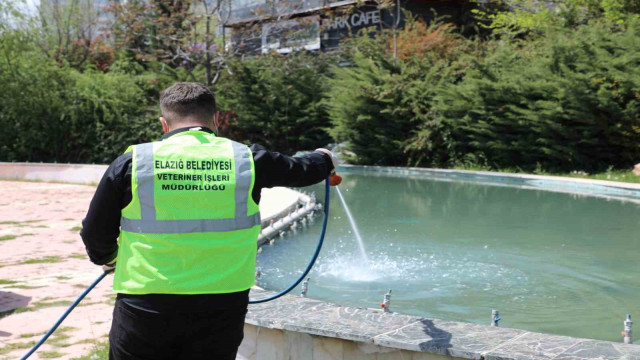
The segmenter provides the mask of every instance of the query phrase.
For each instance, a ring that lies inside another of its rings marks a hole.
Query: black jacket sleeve
[[[90,259],[95,264],[102,265],[116,258],[118,248],[117,241],[119,236],[121,211],[131,200],[131,153],[126,153],[117,158],[108,168],[103,176],[91,201],[87,214],[82,223],[83,227],[80,233]]]
[[[256,179],[252,195],[255,201],[259,203],[261,188],[268,188],[277,186],[294,187],[302,187],[312,185],[320,182],[326,178],[333,169],[333,164],[331,158],[327,155],[321,152],[317,151],[301,156],[292,157],[276,152],[267,151],[263,146],[254,144],[250,148],[253,153]]]
[[[95,193],[86,216],[82,223],[83,227],[80,233],[90,259],[94,263],[100,265],[106,264],[116,257],[118,248],[117,241],[120,229],[121,210],[131,202],[131,167],[132,157],[131,153],[126,153],[117,158],[107,169]],[[297,157],[291,157],[275,152],[268,151],[261,145],[251,145],[251,150],[254,158],[255,172],[255,182],[252,194],[254,200],[259,203],[262,188],[281,186],[300,187],[319,183],[328,176],[333,167],[330,157],[322,152],[315,152]]]

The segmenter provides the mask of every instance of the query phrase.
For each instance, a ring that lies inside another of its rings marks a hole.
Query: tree
[[[94,0],[50,0],[40,2],[38,9],[38,18],[39,22],[37,42],[43,50],[59,64],[65,63],[75,68],[80,69],[91,63],[102,69],[106,68],[113,58],[113,53],[111,47],[105,44],[102,37],[99,20],[101,11]]]
[[[519,37],[525,34],[538,35],[562,28],[573,28],[586,24],[590,21],[600,19],[620,25],[640,17],[640,0],[571,0],[556,2],[551,2],[532,0],[499,0],[492,3],[492,7],[475,9],[474,13],[487,22],[484,26],[492,29],[495,33],[515,37]]]
[[[148,66],[153,63],[158,63],[176,68],[182,65],[181,51],[188,46],[194,24],[192,8],[193,0],[152,0],[148,1],[135,0],[124,3],[112,3],[105,11],[113,17],[113,23],[111,27],[111,34],[117,50],[129,52],[139,62]]]
[[[610,22],[603,21],[571,30],[562,30],[525,44],[502,41],[497,48],[485,57],[479,59],[462,81],[441,90],[434,105],[435,112],[452,134],[452,146],[458,160],[469,154],[478,159],[486,159],[487,165],[498,169],[517,168],[531,171],[537,168],[554,171],[603,171],[609,167],[624,168],[632,166],[640,157],[640,130],[638,126],[640,119],[640,44],[637,40],[640,33],[640,21],[634,19],[623,32],[612,30]]]
[[[269,54],[258,57],[232,60],[229,64],[232,75],[224,75],[217,86],[220,109],[234,112],[236,117],[234,127],[243,135],[243,141],[262,144],[276,151],[291,154],[301,149],[313,149],[325,146],[331,140],[326,131],[329,126],[327,112],[322,100],[325,92],[324,76],[332,60],[326,57],[299,53],[285,57],[278,54]]]

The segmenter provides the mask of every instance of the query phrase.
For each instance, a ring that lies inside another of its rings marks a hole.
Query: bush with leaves
[[[155,109],[158,90],[168,82],[154,75],[133,75],[116,71],[106,73],[90,70],[81,72],[69,67],[60,67],[58,63],[41,52],[29,32],[13,31],[4,33],[0,45],[0,55],[7,63],[0,72],[0,81],[3,85],[0,89],[0,124],[3,130],[0,134],[0,161],[90,162],[109,163],[132,143],[155,139],[161,132],[156,120],[159,111]]]
[[[520,37],[525,34],[532,35],[542,35],[562,28],[572,29],[595,20],[603,21],[617,25],[623,25],[628,22],[640,19],[640,0],[567,0],[559,2],[554,2],[531,0],[499,0],[493,1],[491,7],[480,7],[472,11],[479,19],[483,19],[486,23],[484,27],[491,29],[495,34]]]
[[[324,146],[331,141],[326,129],[329,127],[327,112],[322,101],[326,88],[324,76],[331,60],[326,55],[299,53],[286,56],[270,54],[252,58],[236,59],[229,64],[230,73],[221,79],[216,89],[219,108],[224,111],[232,111],[234,115],[231,125],[245,142],[262,144],[275,151],[292,154],[299,150],[306,150]]]
[[[434,97],[442,85],[454,81],[463,75],[464,66],[460,56],[469,50],[469,42],[453,34],[451,25],[435,24],[428,26],[418,21],[408,21],[406,28],[398,33],[398,58],[394,61],[388,32],[376,38],[362,37],[354,39],[348,66],[335,66],[329,84],[330,90],[326,101],[333,126],[330,133],[339,142],[344,142],[355,155],[350,161],[361,164],[384,165],[438,165],[446,163],[449,157],[444,129],[438,119],[433,118],[431,108]]]
[[[436,116],[442,120],[451,133],[455,160],[462,161],[466,156],[485,160],[489,166],[496,168],[520,168],[528,171],[538,168],[554,171],[569,171],[574,170],[601,171],[611,166],[618,168],[628,167],[640,160],[640,21],[631,22],[625,31],[614,32],[608,24],[598,23],[572,30],[557,31],[537,41],[522,44],[503,41],[489,56],[479,60],[462,82],[449,86],[438,96],[435,104]]]

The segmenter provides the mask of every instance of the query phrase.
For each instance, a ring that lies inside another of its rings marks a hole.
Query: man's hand
[[[102,270],[106,272],[110,272],[115,270],[116,265],[116,261],[115,259],[110,262],[104,265],[102,265]]]
[[[339,164],[338,162],[338,158],[330,151],[326,149],[322,148],[319,148],[314,151],[319,151],[324,153],[328,155],[331,159],[333,167],[333,168],[331,171],[331,175],[334,175],[336,172],[337,168]]]

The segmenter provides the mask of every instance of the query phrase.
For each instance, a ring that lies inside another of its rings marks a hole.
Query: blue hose
[[[328,176],[325,182],[325,193],[324,216],[321,233],[316,249],[304,272],[300,275],[298,279],[296,280],[285,289],[278,293],[269,297],[261,299],[250,299],[249,304],[256,304],[270,301],[278,298],[286,294],[296,287],[307,275],[309,273],[318,257],[325,237],[329,213],[330,191],[330,182]]]
[[[316,250],[311,260],[302,275],[286,289],[272,296],[262,299],[249,300],[249,304],[253,304],[262,303],[276,299],[286,294],[296,287],[310,271],[316,261],[321,249],[325,236],[329,212],[330,188],[329,178],[327,178],[325,182],[325,195],[324,216],[321,233]],[[28,353],[23,356],[20,360],[25,360],[35,352],[53,333],[71,312],[90,291],[113,270],[109,270],[104,272],[78,297],[52,327],[40,340],[35,346],[30,349]]]
[[[20,360],[25,360],[35,352],[49,337],[59,326],[62,322],[71,312],[88,293],[108,274],[114,270],[109,270],[104,272],[83,292],[71,305],[52,327],[28,353],[23,356]]]

